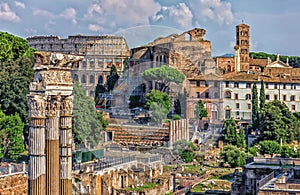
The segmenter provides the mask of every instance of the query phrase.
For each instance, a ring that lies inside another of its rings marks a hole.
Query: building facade
[[[258,91],[258,97],[261,87],[261,83],[263,80],[266,97],[266,102],[277,100],[284,102],[292,112],[300,111],[300,69],[291,67],[288,63],[288,59],[286,62],[281,61],[278,54],[276,60],[272,62],[270,59],[252,59],[250,56],[250,27],[245,24],[236,25],[236,41],[237,45],[234,47],[235,51],[234,57],[217,57],[215,60],[222,74],[222,82],[221,86],[222,92],[221,96],[224,101],[222,110],[224,119],[233,118],[238,120],[251,121],[252,119],[252,89],[254,84],[256,84]]]
[[[73,36],[69,36],[68,38],[62,39],[58,36],[38,36],[28,37],[27,40],[30,46],[40,51],[51,52],[56,52],[66,54],[81,55],[85,58],[80,62],[74,65],[72,69],[72,75],[73,79],[79,81],[86,90],[86,94],[92,97],[94,94],[95,88],[98,83],[105,83],[110,72],[113,63],[116,67],[119,74],[123,73],[125,66],[124,62],[129,58],[130,54],[128,46],[126,41],[124,37],[112,36],[92,36],[77,35]]]

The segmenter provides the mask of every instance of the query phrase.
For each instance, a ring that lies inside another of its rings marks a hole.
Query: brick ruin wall
[[[24,195],[28,194],[28,176],[23,174],[14,174],[12,175],[4,176],[3,178],[1,175],[0,180],[0,195],[12,195],[10,194],[19,195]]]

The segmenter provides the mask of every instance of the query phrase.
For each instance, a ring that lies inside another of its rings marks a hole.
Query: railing
[[[184,195],[189,192],[190,192],[190,191],[192,187],[193,186],[189,185],[179,190],[174,192],[172,195]]]
[[[113,157],[105,156],[107,157],[102,157],[94,161],[81,164],[79,164],[73,165],[73,170],[79,170],[85,167],[89,166],[93,167],[94,170],[102,170],[106,168],[108,168],[119,165],[124,164],[135,161],[140,162],[145,164],[149,164],[155,162],[161,161],[161,155],[157,155],[149,157],[138,157],[134,155],[130,156],[124,157]]]
[[[267,175],[260,180],[259,179],[258,186],[260,188],[273,178],[274,178],[274,171],[273,171],[268,175]]]
[[[28,166],[24,161],[23,163],[17,164],[9,164],[2,166],[0,166],[0,177],[5,176],[11,175],[14,174],[24,173],[28,172]]]

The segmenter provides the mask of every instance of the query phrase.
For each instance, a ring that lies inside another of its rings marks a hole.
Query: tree
[[[149,109],[151,112],[151,117],[153,121],[157,124],[161,124],[163,119],[165,119],[166,118],[169,111],[168,111],[164,105],[158,102],[151,102],[150,105]]]
[[[117,82],[119,78],[119,75],[118,75],[116,66],[113,64],[110,71],[110,75],[108,76],[106,86],[107,84],[107,91],[109,92],[113,90],[115,85]]]
[[[9,158],[15,160],[19,157],[20,153],[24,152],[25,149],[24,144],[23,133],[24,125],[21,120],[21,119],[18,114],[12,115],[5,115],[0,109],[0,159],[4,157]]]
[[[247,153],[239,148],[233,145],[226,145],[221,153],[221,156],[224,162],[226,162],[232,167],[240,167],[246,164],[246,159],[250,157],[251,155],[248,153]]]
[[[195,156],[195,153],[191,151],[187,150],[184,150],[180,155],[180,156],[184,161],[185,162],[187,163],[192,162]]]
[[[264,110],[263,109],[265,105],[266,98],[265,93],[264,83],[262,79],[261,81],[260,95],[259,100],[260,98],[260,110]]]
[[[73,114],[72,121],[74,136],[74,140],[76,144],[81,144],[87,142],[93,147],[97,145],[103,139],[102,133],[106,126],[107,126],[107,122],[103,118],[103,113],[98,113],[91,98],[85,95],[85,90],[80,86],[79,82],[75,82],[73,90],[74,100]]]
[[[237,137],[236,124],[235,120],[231,118],[232,119],[225,120],[224,123],[224,132],[225,136],[224,138],[225,142],[227,142],[229,144],[236,145],[237,143]]]
[[[197,119],[203,120],[202,119],[203,117],[207,117],[208,113],[204,106],[203,102],[201,101],[203,100],[199,100],[197,103],[195,113],[196,111],[196,115]]]
[[[260,148],[260,153],[263,154],[269,154],[273,156],[273,154],[277,154],[280,153],[280,144],[278,142],[270,140],[267,140],[259,142]]]
[[[1,108],[4,113],[8,115],[14,115],[16,112],[21,118],[23,123],[26,124],[27,122],[27,100],[26,96],[29,91],[28,87],[30,82],[33,80],[34,72],[33,68],[34,62],[33,56],[34,52],[34,49],[30,48],[26,40],[21,38],[4,32],[0,32],[0,102]]]
[[[246,141],[245,137],[244,130],[242,127],[239,131],[239,133],[237,135],[237,139],[236,143],[237,141],[237,146],[242,148],[246,148]]]
[[[263,139],[266,140],[273,140],[279,142],[280,142],[281,139],[283,143],[289,143],[296,139],[297,138],[299,138],[299,122],[297,118],[289,109],[283,102],[277,101],[273,101],[265,104],[264,115],[265,115],[264,124],[262,125],[263,135]]]
[[[281,145],[280,154],[281,156],[285,158],[291,158],[289,157],[295,156],[295,153],[293,148],[288,145],[283,145],[282,147]]]
[[[259,122],[259,113],[258,104],[258,100],[257,87],[255,82],[252,89],[252,127],[254,130],[258,128]]]
[[[28,42],[24,39],[13,35],[6,32],[0,32],[0,62],[14,61],[22,57],[29,57],[33,56],[34,50],[34,49],[29,47]]]
[[[141,75],[147,81],[153,81],[158,82],[164,84],[164,85],[160,90],[163,92],[165,92],[171,82],[178,84],[180,84],[184,81],[185,77],[181,72],[174,68],[169,67],[165,65],[162,65],[162,66],[145,70]]]
[[[160,90],[151,90],[150,92],[146,94],[146,101],[144,107],[149,110],[151,103],[154,102],[161,104],[167,111],[169,111],[171,106],[170,99],[169,95],[167,93],[159,91]]]

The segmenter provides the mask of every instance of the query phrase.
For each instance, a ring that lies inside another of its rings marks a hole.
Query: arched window
[[[224,95],[225,98],[231,98],[231,92],[230,91],[226,91]]]
[[[246,100],[251,100],[251,94],[246,94],[245,97]]]
[[[102,84],[103,82],[103,77],[104,76],[100,75],[98,77],[98,84]]]
[[[90,75],[90,83],[95,83],[95,79],[94,75]]]
[[[165,54],[163,57],[163,62],[166,63],[167,63],[167,60]]]
[[[214,94],[214,98],[219,98],[218,92],[215,92]]]
[[[81,79],[81,83],[86,83],[86,75],[82,75]]]
[[[76,74],[74,74],[74,81],[78,81],[78,75]]]

